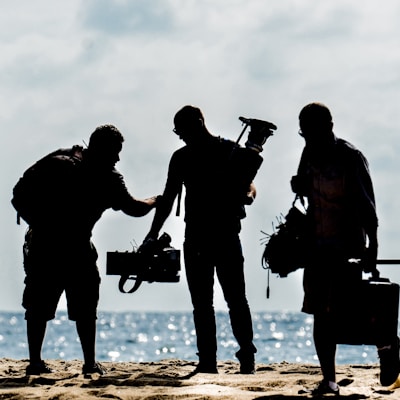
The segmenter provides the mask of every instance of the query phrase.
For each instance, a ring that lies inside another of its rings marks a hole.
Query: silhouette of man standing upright
[[[259,154],[266,139],[272,134],[270,130],[252,128],[245,148],[236,146],[235,142],[212,135],[207,129],[202,112],[199,108],[188,105],[178,111],[174,118],[174,132],[185,142],[185,146],[174,152],[170,161],[167,180],[162,198],[158,204],[151,228],[142,245],[157,238],[160,230],[170,213],[175,199],[184,184],[186,193],[185,200],[185,230],[184,257],[186,274],[193,307],[194,323],[196,328],[199,363],[195,372],[208,373],[217,373],[217,353],[216,324],[213,303],[213,288],[215,271],[221,285],[224,296],[228,306],[233,333],[240,347],[236,354],[240,362],[240,372],[244,374],[254,373],[255,365],[252,320],[245,290],[244,261],[240,239],[241,221],[245,216],[244,205],[251,204],[255,196],[255,188],[252,182],[263,160]]]
[[[367,161],[363,154],[350,143],[336,136],[333,132],[333,122],[331,112],[324,104],[315,102],[304,106],[299,115],[300,134],[305,140],[305,144],[299,165],[297,175],[293,177],[291,183],[293,191],[308,200],[307,214],[309,218],[311,230],[311,243],[309,264],[304,268],[304,299],[302,311],[314,315],[314,341],[323,376],[323,380],[314,391],[317,396],[328,393],[339,394],[339,388],[336,382],[335,363],[336,343],[335,332],[336,324],[341,322],[335,319],[333,311],[347,288],[355,288],[362,278],[362,267],[366,273],[375,271],[378,246],[377,232],[378,222],[376,211],[374,191]],[[393,337],[391,343],[377,343],[381,369],[380,379],[383,386],[388,386],[395,382],[400,370],[398,337]],[[349,259],[361,259],[361,264],[349,263]]]

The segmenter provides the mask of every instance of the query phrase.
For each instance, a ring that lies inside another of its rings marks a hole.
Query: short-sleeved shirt
[[[185,187],[185,211],[186,237],[193,235],[219,233],[223,231],[236,233],[240,231],[240,220],[245,217],[244,205],[244,199],[262,161],[261,157],[254,151],[236,146],[232,141],[210,135],[209,139],[201,146],[185,146],[177,150],[173,155],[170,162],[167,181],[163,197],[174,197],[179,191],[182,183]]]
[[[307,213],[312,225],[315,242],[316,246],[332,246],[343,249],[350,256],[356,257],[352,252],[359,253],[364,248],[366,240],[365,232],[376,228],[378,224],[373,187],[369,171],[368,163],[363,154],[350,143],[342,139],[335,138],[335,144],[332,151],[319,162],[314,162],[308,155],[305,147],[299,169],[299,173],[308,184],[306,195],[309,205]]]
[[[119,210],[134,200],[128,191],[122,176],[115,168],[102,170],[94,167],[86,161],[86,152],[82,149],[80,161],[74,162],[62,155],[56,153],[45,166],[46,178],[37,190],[40,197],[38,217],[31,225],[34,231],[42,234],[65,238],[71,241],[89,240],[94,226],[105,210],[110,209]]]

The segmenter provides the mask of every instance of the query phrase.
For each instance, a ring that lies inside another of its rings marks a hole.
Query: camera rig
[[[276,125],[268,121],[252,118],[247,118],[240,115],[239,119],[244,126],[242,131],[237,139],[236,144],[238,144],[247,128],[250,127],[252,131],[254,131],[256,135],[263,137],[262,141],[265,142],[268,137],[273,135],[273,131],[277,129]]]
[[[180,251],[170,246],[171,238],[167,233],[164,233],[156,240],[149,239],[137,250],[121,252],[117,251],[113,252],[107,252],[106,269],[106,275],[119,275],[120,277],[118,288],[123,293],[133,293],[138,289],[143,281],[151,282],[179,282],[180,276]],[[124,287],[127,280],[132,280],[135,282],[131,289],[125,291]]]

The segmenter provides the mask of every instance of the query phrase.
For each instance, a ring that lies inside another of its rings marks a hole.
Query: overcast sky
[[[242,232],[249,303],[254,311],[300,310],[302,298],[301,270],[284,279],[271,276],[271,299],[265,299],[267,275],[261,266],[261,230],[271,232],[276,216],[288,210],[293,198],[289,183],[296,170],[303,143],[298,134],[298,112],[310,101],[321,101],[330,107],[334,119],[336,135],[352,142],[368,157],[376,194],[379,220],[380,258],[400,258],[399,159],[400,135],[399,94],[400,72],[400,5],[399,1],[303,0],[74,0],[64,1],[42,0],[4,0],[0,17],[0,102],[2,179],[1,186],[0,310],[19,310],[23,288],[22,245],[26,224],[16,225],[16,215],[10,203],[12,188],[25,169],[35,161],[52,150],[86,142],[96,126],[105,123],[116,124],[126,138],[118,167],[132,194],[140,198],[162,193],[170,155],[182,144],[172,132],[174,113],[185,104],[194,104],[203,110],[208,128],[215,134],[236,140],[242,129],[238,116],[268,119],[278,126],[277,132],[268,142],[263,153],[264,161],[255,182],[259,191],[256,203],[249,208]],[[100,310],[192,310],[183,271],[180,283],[144,283],[137,293],[129,295],[117,292],[118,277],[104,275],[106,251],[131,249],[133,243],[141,243],[151,224],[153,212],[142,218],[133,218],[110,210],[105,213],[93,232],[93,239],[99,253],[99,267],[102,277]],[[182,248],[184,218],[171,215],[163,230],[171,234],[175,248]],[[400,266],[380,267],[381,274],[400,282]],[[226,310],[220,290],[216,284],[216,308]]]

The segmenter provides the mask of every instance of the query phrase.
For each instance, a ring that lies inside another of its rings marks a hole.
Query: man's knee
[[[234,296],[225,296],[225,299],[227,303],[229,310],[232,310],[245,311],[249,309],[249,306],[247,298],[245,294],[243,292],[243,295],[239,296],[238,295]]]
[[[44,321],[46,322],[51,320],[55,318],[55,312],[52,310],[42,310],[44,309],[39,310],[32,308],[33,309],[29,308],[25,310],[25,320],[30,321],[28,322],[35,321],[40,321],[38,322]]]

